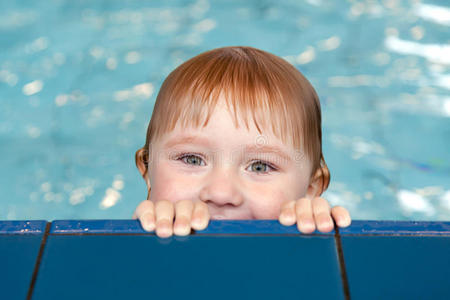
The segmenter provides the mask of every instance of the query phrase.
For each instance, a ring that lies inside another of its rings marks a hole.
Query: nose
[[[200,200],[206,203],[212,203],[218,206],[222,206],[229,205],[238,206],[243,203],[243,198],[236,178],[236,174],[233,173],[231,168],[222,167],[224,168],[216,168],[211,172],[206,180],[204,185],[200,193]]]

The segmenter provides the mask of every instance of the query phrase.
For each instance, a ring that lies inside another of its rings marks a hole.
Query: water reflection
[[[187,59],[205,50],[226,45],[250,45],[272,52],[286,59],[302,71],[314,85],[322,102],[325,156],[332,175],[331,188],[323,195],[333,204],[347,206],[355,219],[413,219],[448,220],[450,216],[450,178],[448,129],[450,125],[450,47],[449,43],[450,9],[441,3],[437,5],[427,1],[343,1],[222,2],[211,1],[175,2],[94,1],[82,3],[64,0],[51,3],[39,2],[26,5],[16,0],[1,3],[0,18],[0,100],[0,189],[3,193],[0,219],[109,218],[129,218],[135,207],[146,195],[145,186],[134,166],[134,151],[144,144],[145,132],[160,84],[170,71]],[[111,174],[119,174],[111,180]]]
[[[431,62],[441,64],[450,64],[450,45],[444,44],[423,44],[416,42],[409,41],[400,39],[394,36],[391,36],[385,39],[385,46],[391,51],[403,54],[416,55],[421,56],[425,58]]]
[[[448,7],[426,4],[422,3],[415,6],[415,13],[422,18],[428,21],[434,22],[438,24],[449,26],[450,26],[450,10]]]

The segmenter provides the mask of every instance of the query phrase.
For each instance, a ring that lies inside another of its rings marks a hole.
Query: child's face
[[[248,121],[250,130],[245,127],[243,120],[239,120],[239,128],[235,127],[232,117],[222,97],[209,120],[208,125],[204,127],[183,129],[177,124],[176,128],[153,143],[150,147],[150,156],[147,184],[151,184],[150,200],[168,200],[175,203],[181,200],[203,201],[208,205],[211,219],[277,219],[280,213],[281,204],[290,200],[296,200],[304,196],[312,197],[315,192],[310,185],[311,162],[291,145],[286,145],[270,132],[259,133],[252,120]],[[288,157],[283,159],[279,151],[266,152],[265,147],[279,147]],[[187,136],[195,136],[195,139],[176,143]]]

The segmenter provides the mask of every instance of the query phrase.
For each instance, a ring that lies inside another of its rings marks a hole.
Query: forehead
[[[182,124],[178,122],[173,130],[164,135],[160,141],[162,145],[167,148],[177,144],[199,143],[211,147],[215,146],[221,148],[233,145],[236,147],[243,145],[249,150],[253,150],[253,148],[259,148],[259,150],[267,150],[271,152],[280,151],[288,151],[290,152],[294,150],[292,142],[286,143],[276,136],[269,125],[270,123],[270,113],[265,112],[264,124],[256,125],[254,120],[251,115],[248,118],[246,126],[242,113],[238,112],[236,117],[234,110],[230,108],[224,100],[220,99],[214,108],[205,125],[196,126],[192,123]],[[258,127],[261,127],[261,132]]]

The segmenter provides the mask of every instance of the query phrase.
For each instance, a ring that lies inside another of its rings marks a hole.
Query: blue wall
[[[194,232],[186,237],[173,236],[165,239],[144,231],[136,220],[63,220],[54,222],[38,221],[0,221],[0,254],[1,260],[0,299],[127,299],[144,296],[148,299],[177,299],[181,297],[201,299],[298,299],[303,298],[350,299],[450,299],[450,222],[368,221],[353,221],[352,226],[327,233],[301,234],[295,226],[286,227],[273,220],[218,221],[212,220],[206,230]]]

